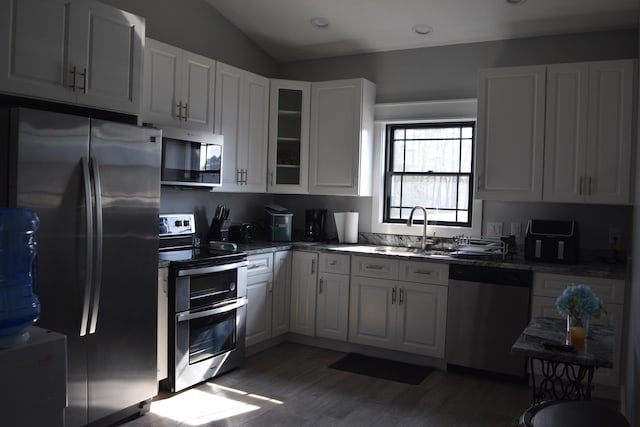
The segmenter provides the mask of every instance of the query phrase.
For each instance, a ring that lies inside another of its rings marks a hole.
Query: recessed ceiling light
[[[310,23],[315,27],[321,29],[327,28],[329,26],[329,22],[326,18],[320,17],[315,17],[310,20]]]
[[[423,24],[418,24],[414,26],[413,26],[412,30],[417,34],[422,35],[426,35],[430,34],[433,30],[433,28],[427,25]]]
[[[507,3],[515,5],[521,4],[527,1],[525,0],[506,0]]]

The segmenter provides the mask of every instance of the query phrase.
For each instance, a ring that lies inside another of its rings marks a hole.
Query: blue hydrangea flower
[[[601,314],[606,312],[603,307],[602,300],[593,294],[589,286],[582,284],[568,286],[556,300],[556,306],[559,313],[563,316],[570,316],[574,318],[589,319],[593,317],[597,319],[601,316]]]

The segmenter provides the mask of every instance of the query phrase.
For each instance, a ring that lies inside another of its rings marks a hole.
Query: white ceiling
[[[275,59],[280,62],[371,52],[496,40],[523,37],[638,27],[639,0],[529,0],[517,5],[510,4],[505,0],[205,0]],[[326,29],[315,28],[309,23],[313,17],[324,17],[330,22]],[[418,23],[434,28],[430,35],[418,35],[411,30]]]

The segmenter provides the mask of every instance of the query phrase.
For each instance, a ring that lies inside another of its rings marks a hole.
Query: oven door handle
[[[224,313],[228,312],[241,307],[247,304],[247,297],[241,297],[234,302],[220,307],[193,313],[188,312],[177,314],[177,321],[182,322],[200,318]]]
[[[240,261],[242,262],[237,262],[219,265],[197,268],[189,268],[181,269],[177,271],[177,276],[179,277],[195,275],[208,274],[221,272],[235,269],[248,266],[248,261]]]

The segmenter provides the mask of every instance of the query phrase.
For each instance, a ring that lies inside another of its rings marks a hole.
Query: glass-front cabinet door
[[[303,194],[308,192],[309,121],[310,107],[310,83],[290,80],[271,80],[270,113],[269,152],[268,185],[268,191],[274,193]]]

